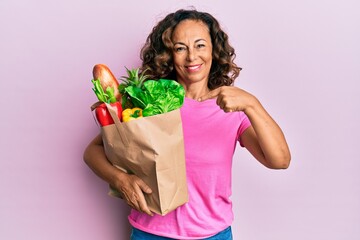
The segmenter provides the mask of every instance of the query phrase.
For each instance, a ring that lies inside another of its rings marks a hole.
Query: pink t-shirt
[[[152,217],[132,209],[129,218],[130,224],[134,227],[146,232],[161,236],[178,239],[200,239],[209,237],[223,230],[232,224],[233,218],[232,203],[229,198],[232,194],[231,187],[231,170],[234,151],[240,136],[250,124],[249,118],[242,112],[225,113],[216,103],[216,99],[212,99],[201,102],[186,98],[181,110],[184,138],[187,181],[189,197],[189,202],[171,212],[164,216],[156,215]]]

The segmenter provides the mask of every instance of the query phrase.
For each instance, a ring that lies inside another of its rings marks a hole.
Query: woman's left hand
[[[219,107],[225,112],[244,111],[254,98],[251,94],[237,87],[229,86],[222,86],[211,91],[197,100],[202,101],[204,101],[208,99],[215,98],[217,99],[216,102]]]

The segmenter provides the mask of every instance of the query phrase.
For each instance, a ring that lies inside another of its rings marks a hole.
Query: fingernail
[[[198,97],[198,101],[201,101],[203,99],[199,98]]]

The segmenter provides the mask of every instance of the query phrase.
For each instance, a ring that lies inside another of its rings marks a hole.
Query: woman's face
[[[174,45],[173,50],[173,60],[178,82],[182,83],[186,85],[194,83],[201,82],[207,86],[207,84],[212,62],[212,44],[208,26],[201,21],[185,20],[177,25],[172,34],[172,41]]]

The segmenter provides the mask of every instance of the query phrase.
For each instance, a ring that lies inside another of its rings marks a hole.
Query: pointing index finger
[[[197,100],[200,101],[204,101],[212,98],[216,98],[219,94],[220,92],[220,88],[217,88],[213,90],[202,96]]]

